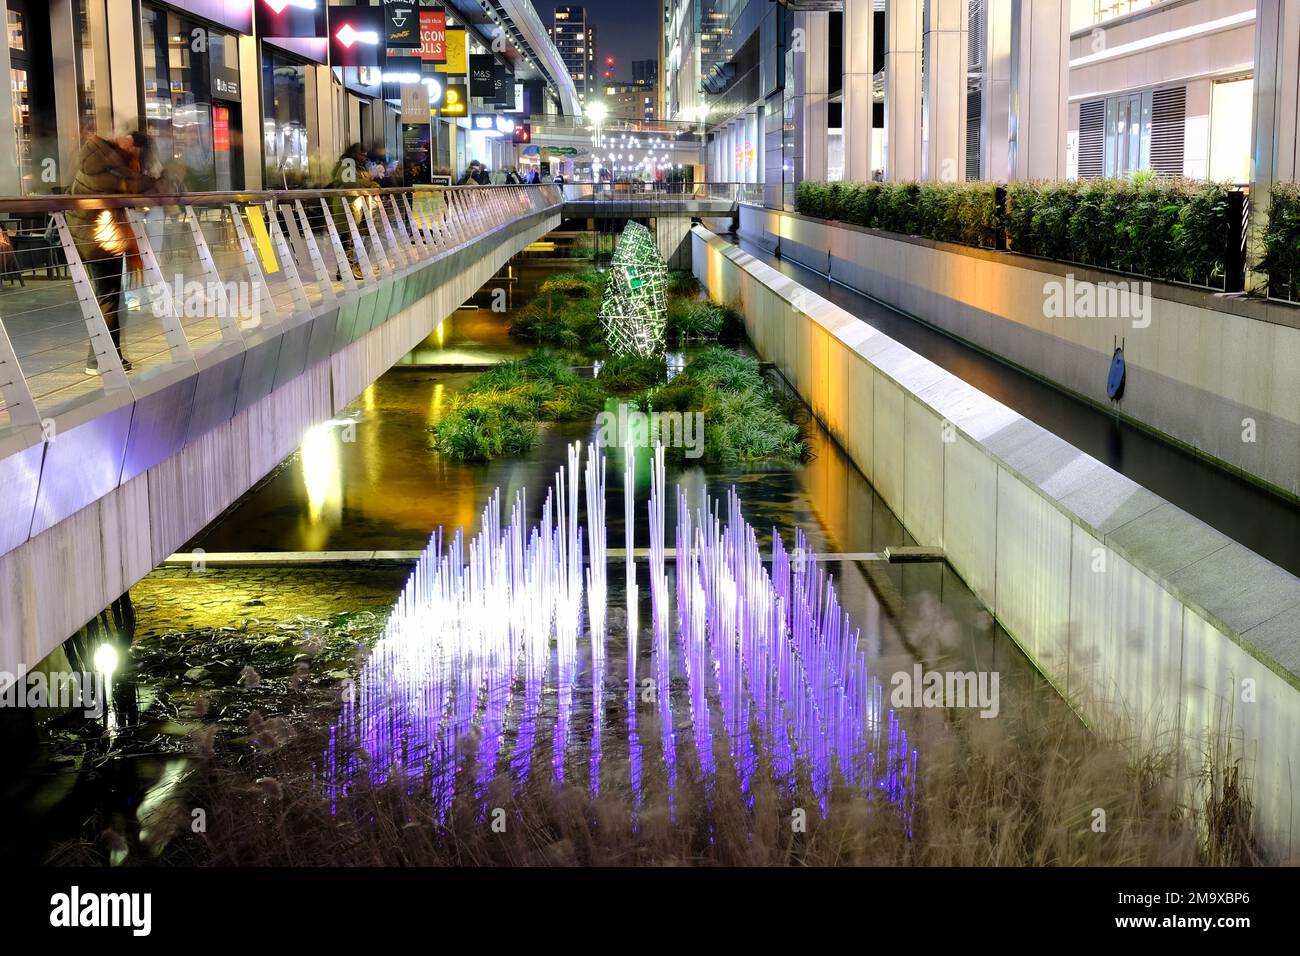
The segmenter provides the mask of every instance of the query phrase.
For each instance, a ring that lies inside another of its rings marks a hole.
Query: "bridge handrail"
[[[629,180],[613,182],[578,182],[564,185],[565,200],[570,202],[583,200],[612,201],[645,200],[682,200],[686,199],[736,201],[751,201],[762,196],[763,184],[738,182],[644,182]]]
[[[167,193],[113,194],[63,194],[16,196],[0,196],[0,215],[19,213],[48,213],[81,209],[149,208],[156,206],[203,205],[225,205],[232,202],[250,203],[271,201],[284,202],[345,196],[407,194],[418,192],[445,192],[518,189],[541,190],[555,185],[549,182],[537,185],[507,184],[438,185],[420,184],[399,187],[278,189],[251,191],[192,191]]]
[[[560,187],[551,185],[431,186],[115,195],[0,197],[0,215],[29,221],[31,228],[0,232],[0,455],[59,415],[104,395],[130,389],[138,382],[241,350],[290,324],[521,217],[562,204]]]

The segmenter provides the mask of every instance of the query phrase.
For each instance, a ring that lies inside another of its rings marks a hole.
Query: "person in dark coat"
[[[472,160],[463,175],[457,180],[456,185],[471,185],[478,184],[479,180],[478,178],[481,165],[478,160]]]
[[[95,296],[124,369],[129,371],[133,365],[122,355],[120,323],[124,268],[138,277],[142,271],[138,249],[124,209],[90,209],[71,210],[66,216],[73,241],[85,267]],[[139,195],[153,191],[155,183],[142,169],[141,158],[149,142],[146,134],[136,129],[113,140],[93,134],[85,141],[78,155],[77,170],[69,191],[70,195]],[[86,369],[87,374],[98,374],[99,370],[92,344],[89,348]]]
[[[331,189],[374,189],[378,184],[369,171],[369,156],[360,144],[356,142],[343,153],[333,170],[330,185]],[[337,196],[331,200],[331,210],[333,221],[353,273],[357,279],[363,276],[343,206],[344,198]],[[365,218],[364,205],[368,200],[360,195],[347,200],[351,203],[352,213],[359,235],[364,236],[368,234],[368,224]]]

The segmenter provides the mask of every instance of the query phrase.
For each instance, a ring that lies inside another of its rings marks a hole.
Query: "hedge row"
[[[1081,182],[1017,183],[1008,187],[1006,222],[1008,247],[1023,253],[1161,279],[1205,285],[1222,285],[1229,232],[1227,185],[1213,182],[1162,178],[1140,174],[1130,179],[1094,179]]]
[[[1129,179],[1099,179],[1076,182],[1019,182],[1006,187],[1005,211],[999,214],[996,183],[800,183],[797,208],[803,214],[894,232],[982,247],[994,247],[1001,227],[1008,248],[1021,253],[1151,277],[1207,285],[1222,285],[1228,230],[1228,186],[1219,183],[1163,178],[1140,174]]]
[[[976,246],[993,247],[996,235],[995,185],[990,183],[953,184],[949,183],[882,182],[860,183],[822,183],[805,181],[798,186],[797,203],[799,212],[814,217],[835,220],[871,228]]]
[[[1300,299],[1300,183],[1275,184],[1271,190],[1271,198],[1268,217],[1263,239],[1264,253],[1258,269],[1267,275],[1269,295],[1278,298],[1294,300]]]

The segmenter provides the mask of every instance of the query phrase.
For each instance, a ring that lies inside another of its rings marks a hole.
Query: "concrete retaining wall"
[[[764,358],[776,364],[920,544],[943,547],[949,562],[1045,676],[1091,721],[1150,741],[1177,730],[1185,778],[1196,775],[1207,734],[1226,732],[1245,761],[1265,839],[1284,857],[1300,863],[1300,581],[705,229],[694,227],[694,271],[713,299],[740,307],[751,340]]]
[[[230,357],[231,368],[210,367],[213,394],[175,407],[171,419],[150,426],[180,433],[179,448],[131,475],[123,470],[124,441],[109,445],[96,435],[96,418],[61,431],[48,449],[74,448],[78,428],[87,430],[95,444],[81,443],[82,456],[102,445],[110,486],[0,557],[0,671],[21,675],[202,529],[301,444],[305,430],[332,417],[425,337],[497,272],[512,255],[560,225],[558,209],[529,215],[483,235],[444,257],[420,265],[344,301],[339,308],[309,317],[303,324],[310,333],[295,337],[303,355],[289,358],[290,338],[278,342],[264,365],[255,350]],[[129,421],[140,413],[138,400],[106,413]],[[315,340],[325,343],[317,352],[309,344]],[[207,387],[200,371],[199,391]],[[47,450],[45,468],[52,468]]]
[[[1072,276],[1077,284],[1128,280],[1124,275],[875,231],[742,204],[740,208],[740,235],[786,257],[945,331],[1091,401],[1104,406],[1286,494],[1300,496],[1300,309],[1157,282],[1151,283],[1149,325],[1139,327],[1125,318],[1046,317],[1043,310],[1048,290]],[[1116,343],[1123,343],[1128,367],[1127,385],[1121,402],[1111,403],[1106,393],[1107,374]]]

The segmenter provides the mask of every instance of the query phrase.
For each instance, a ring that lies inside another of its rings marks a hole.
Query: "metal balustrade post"
[[[250,280],[259,289],[262,299],[274,314],[275,308],[274,301],[259,258],[243,220],[243,215],[237,203],[231,202],[227,207],[231,217]]]
[[[390,275],[396,271],[396,267],[380,239],[378,230],[375,224],[375,218],[372,212],[368,196],[364,196],[361,205],[362,211],[366,220],[370,239],[373,247],[375,262],[382,268],[384,272]]]
[[[2,318],[0,318],[0,397],[3,397],[10,421],[13,426],[40,426],[42,419],[7,333]]]
[[[458,232],[458,242],[463,244],[468,241],[475,227],[474,222],[472,195],[469,191],[463,189],[457,192],[457,213],[456,225]]]
[[[435,244],[429,228],[430,225],[426,209],[419,206],[420,197],[403,193],[401,197],[402,202],[406,209],[407,216],[414,229],[418,233],[420,242],[428,255],[432,255],[435,250]],[[411,202],[413,196],[417,202]]]
[[[418,246],[405,221],[403,215],[399,214],[400,207],[397,194],[387,194],[388,201],[386,205],[391,209],[392,215],[391,220],[395,225],[394,231],[409,261],[413,264],[419,261],[422,257],[422,249]],[[380,205],[385,205],[382,199]]]
[[[332,282],[317,243],[303,204],[301,200],[295,200],[294,207],[301,226],[302,234],[318,287],[321,289],[323,300],[330,302],[337,302],[337,297]]]
[[[145,228],[143,218],[137,208],[126,208],[126,217],[134,238],[146,281],[152,293],[151,306],[162,326],[171,361],[175,363],[192,362],[194,357],[180,320],[180,307],[172,293],[172,288],[163,275]]]
[[[223,340],[229,342],[241,342],[242,338],[232,310],[225,283],[221,280],[197,215],[192,205],[185,205],[182,210],[187,223],[203,269],[206,293],[215,293],[217,299],[218,321]]]
[[[106,390],[130,389],[118,350],[114,344],[88,274],[77,250],[63,211],[51,214],[58,232],[80,307],[88,330],[90,345]]]
[[[413,202],[414,193],[403,193],[397,198],[405,213],[405,220],[408,224],[425,258],[431,257],[435,251],[432,239],[426,229],[426,222],[422,209],[418,214],[416,206]]]
[[[455,214],[454,195],[454,190],[443,190],[441,207],[439,211],[439,226],[441,238],[444,244],[454,246],[458,242],[456,228],[453,218]]]
[[[382,196],[377,196],[377,206],[380,219],[383,225],[384,234],[388,242],[389,248],[393,250],[399,260],[399,265],[404,267],[413,261],[406,248],[399,242],[387,213],[386,205]]]
[[[348,292],[355,292],[358,288],[358,284],[332,216],[327,198],[320,198],[320,203],[331,244],[331,248],[335,257],[340,278]]]
[[[276,201],[268,200],[265,205],[270,221],[270,235],[276,251],[280,267],[284,273],[297,311],[302,312],[310,311],[311,306],[297,269],[295,261],[280,225]]]
[[[342,206],[352,243],[352,247],[365,279],[369,283],[375,283],[377,276],[363,239],[360,233],[353,215],[351,205],[347,198],[342,198]]]

